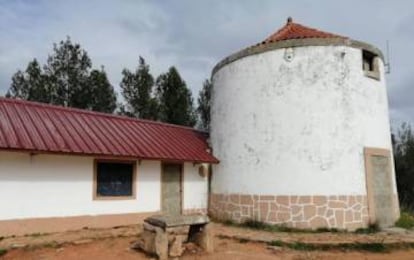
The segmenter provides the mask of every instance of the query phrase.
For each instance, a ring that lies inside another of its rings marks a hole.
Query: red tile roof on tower
[[[209,148],[206,141],[207,134],[191,128],[146,120],[141,120],[125,117],[77,109],[48,105],[40,103],[4,98],[0,98],[0,150],[6,150],[23,151],[37,153],[55,153],[117,157],[124,157],[142,159],[218,163],[217,159],[209,153]]]
[[[313,28],[307,27],[297,23],[294,23],[291,17],[289,17],[285,26],[280,29],[275,33],[271,35],[262,42],[262,44],[270,43],[279,41],[295,39],[314,38],[340,38],[345,39],[345,37],[330,33],[321,31]]]

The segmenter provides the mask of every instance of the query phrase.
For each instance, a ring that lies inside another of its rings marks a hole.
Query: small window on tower
[[[379,63],[378,56],[371,52],[370,51],[362,50],[362,65],[365,76],[375,79],[380,80],[379,65]]]

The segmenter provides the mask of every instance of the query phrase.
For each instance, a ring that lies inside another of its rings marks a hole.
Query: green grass
[[[5,255],[8,251],[5,249],[0,248],[0,256],[1,256]]]
[[[414,227],[414,216],[407,212],[402,212],[400,218],[396,221],[395,225],[398,227],[404,228],[406,229],[410,229]]]
[[[33,233],[29,234],[26,234],[25,237],[40,237],[46,235],[46,233]]]
[[[41,247],[50,248],[58,248],[62,247],[62,244],[59,244],[59,243],[55,241],[51,241],[51,242],[46,243],[41,246]]]
[[[341,230],[334,228],[319,228],[314,230],[310,229],[304,229],[289,227],[285,225],[274,225],[270,224],[260,221],[252,219],[248,219],[242,223],[237,223],[231,220],[227,220],[222,223],[229,226],[232,226],[243,227],[257,230],[261,230],[271,232],[285,232],[290,233],[288,232],[305,233],[317,233],[332,232],[330,233],[346,232],[345,230]]]
[[[366,228],[357,228],[359,229],[355,230],[355,233],[360,234],[371,234],[376,233],[380,231],[380,228],[378,224],[376,223],[372,223]]]
[[[373,243],[351,243],[329,244],[317,244],[298,242],[284,242],[279,240],[275,240],[267,243],[272,246],[285,247],[289,248],[293,250],[302,251],[313,251],[320,250],[318,251],[335,250],[350,250],[361,251],[376,252],[380,253],[387,252],[392,249],[396,249],[407,248],[407,245],[399,244],[395,244],[385,245],[387,244],[377,242]],[[413,245],[409,243],[408,247],[412,248]]]

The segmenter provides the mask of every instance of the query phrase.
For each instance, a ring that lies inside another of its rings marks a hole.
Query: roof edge
[[[178,128],[190,130],[204,134],[208,134],[208,132],[191,127],[187,126],[173,124],[145,119],[136,118],[120,115],[101,112],[71,107],[67,107],[45,103],[35,101],[31,101],[20,99],[1,97],[0,95],[0,102],[4,102],[22,104],[31,106],[38,107],[53,109],[57,110],[83,114],[99,116],[103,117],[116,118],[122,120],[132,121],[137,122],[153,124],[161,125],[169,127],[173,127]]]
[[[8,148],[0,148],[0,152],[6,152],[29,153],[34,155],[38,154],[51,155],[76,156],[80,156],[93,157],[97,159],[107,159],[130,160],[145,160],[152,161],[175,162],[180,162],[199,163],[203,163],[218,164],[221,162],[214,155],[210,154],[213,159],[209,160],[200,159],[198,160],[194,160],[179,158],[172,158],[152,157],[130,156],[111,154],[88,153],[80,152],[55,151],[48,151],[32,149]]]
[[[293,47],[321,46],[344,46],[351,47],[359,49],[367,50],[374,53],[378,56],[384,61],[384,56],[380,49],[370,44],[364,42],[348,39],[350,38],[304,38],[300,39],[294,39],[279,41],[263,44],[260,43],[246,48],[239,51],[228,56],[215,65],[212,71],[212,76],[219,70],[223,67],[235,61],[243,58],[249,56],[259,54],[270,51],[278,49]]]

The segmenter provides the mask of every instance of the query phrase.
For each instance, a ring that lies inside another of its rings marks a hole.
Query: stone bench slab
[[[209,223],[209,219],[208,216],[204,215],[156,215],[147,218],[143,221],[152,225],[160,227],[164,229],[172,227],[182,226],[189,225],[200,225]]]

